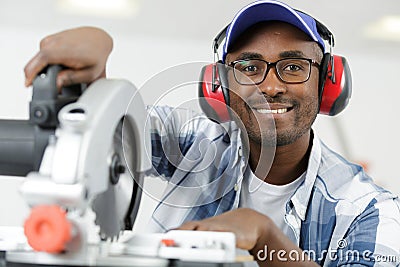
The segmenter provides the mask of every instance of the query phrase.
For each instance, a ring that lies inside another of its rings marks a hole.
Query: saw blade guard
[[[69,177],[64,170],[59,172],[62,168],[54,168],[52,174],[53,179],[62,182],[77,182],[77,180],[85,180],[88,187],[88,198],[103,192],[107,190],[109,179],[109,151],[113,146],[115,130],[122,119],[132,128],[136,161],[132,169],[129,170],[132,175],[136,173],[142,173],[151,168],[151,147],[150,132],[147,114],[144,103],[135,86],[131,83],[125,80],[100,79],[92,84],[80,98],[77,102],[64,107],[59,114],[60,128],[58,134],[57,143],[64,136],[72,136],[75,134],[81,136],[80,140],[71,143],[79,143],[79,158],[75,173]],[[54,155],[54,160],[61,163],[58,158],[65,159],[65,153],[60,153],[60,155]]]

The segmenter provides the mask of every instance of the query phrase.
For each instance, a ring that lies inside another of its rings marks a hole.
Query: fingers
[[[96,72],[94,67],[89,67],[84,69],[78,70],[68,69],[60,71],[57,77],[56,85],[59,89],[65,86],[69,86],[75,84],[84,83],[88,83],[94,81],[94,80],[104,76],[105,71],[100,73],[99,77],[97,77]],[[39,52],[26,66],[24,70],[26,79],[25,82],[25,86],[29,86],[32,85],[34,79],[40,71],[50,64],[54,64],[45,57],[41,56]]]
[[[175,230],[185,230],[204,231],[230,231],[228,230],[217,223],[213,223],[213,221],[210,221],[206,219],[207,220],[197,221],[193,221],[187,222],[185,223]]]
[[[211,231],[228,232],[232,232],[235,234],[236,238],[236,247],[243,249],[248,249],[252,248],[252,243],[254,242],[249,242],[246,237],[246,236],[243,237],[242,233],[233,230],[228,227],[221,227],[220,225],[212,223],[204,222],[208,219],[200,221],[192,221],[185,223],[178,228],[171,230],[181,230],[202,231]]]
[[[94,67],[91,67],[79,70],[68,69],[60,71],[57,77],[57,88],[68,86],[75,84],[84,83],[88,83],[102,77],[102,75],[101,74],[98,78],[97,76]]]
[[[62,57],[58,57],[54,54],[56,53],[51,53],[46,50],[41,50],[28,62],[24,69],[25,77],[25,86],[29,86],[32,85],[33,81],[40,71],[44,69],[47,66],[51,64],[61,64],[67,61]]]
[[[57,34],[53,35],[50,35],[42,39],[40,43],[40,50],[27,64],[24,69],[25,77],[25,86],[30,86],[37,75],[40,71],[44,69],[47,65],[52,64],[62,64],[67,60],[63,56],[64,53],[63,48],[65,45],[58,41]]]
[[[63,86],[68,86],[73,84],[84,83],[89,83],[94,81],[99,78],[106,77],[105,68],[105,64],[101,65],[88,65],[82,69],[76,68],[72,68],[64,70],[60,72],[57,78],[57,87],[60,88]],[[40,71],[44,69],[47,65],[54,64],[65,64],[66,61],[67,60],[61,57],[57,58],[53,58],[50,54],[45,51],[40,51],[32,58],[24,68],[25,78],[25,87],[32,85],[33,81]]]
[[[28,62],[24,69],[25,77],[25,86],[27,87],[31,85],[34,79],[40,71],[44,68],[49,64],[48,59],[42,51],[40,51]]]
[[[191,222],[187,222],[183,224],[179,227],[173,230],[197,230],[199,222],[197,221],[189,221]]]

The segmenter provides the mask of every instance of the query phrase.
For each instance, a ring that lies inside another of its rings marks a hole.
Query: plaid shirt
[[[396,266],[400,265],[400,204],[396,196],[376,185],[360,166],[350,163],[327,147],[318,137],[314,135],[312,148],[304,182],[299,186],[286,205],[285,222],[290,226],[285,234],[319,264],[325,266]],[[239,129],[233,122],[229,126],[229,134],[224,127],[185,109],[174,109],[170,107],[151,107],[149,111],[152,127],[152,154],[153,168],[149,174],[163,177],[169,181],[164,195],[153,214],[149,225],[152,231],[161,232],[178,226],[186,221],[199,220],[238,208],[242,181],[247,162],[243,152]]]

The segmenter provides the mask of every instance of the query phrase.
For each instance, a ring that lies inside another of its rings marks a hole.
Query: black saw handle
[[[54,133],[58,125],[58,112],[66,105],[76,101],[86,88],[85,84],[74,85],[74,86],[62,88],[60,94],[56,86],[56,79],[58,74],[63,68],[59,65],[51,65],[42,70],[38,75],[33,82],[32,99],[29,105],[29,120],[0,120],[0,175],[24,176],[32,171],[38,171],[43,155],[45,149],[48,144],[49,139]]]

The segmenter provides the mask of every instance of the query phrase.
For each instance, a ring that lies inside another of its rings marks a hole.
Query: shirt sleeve
[[[147,174],[153,176],[160,176],[167,179],[171,177],[193,143],[200,128],[202,123],[206,118],[190,110],[181,108],[174,108],[167,106],[151,106],[147,107],[150,118],[151,130],[152,163],[153,167]]]

